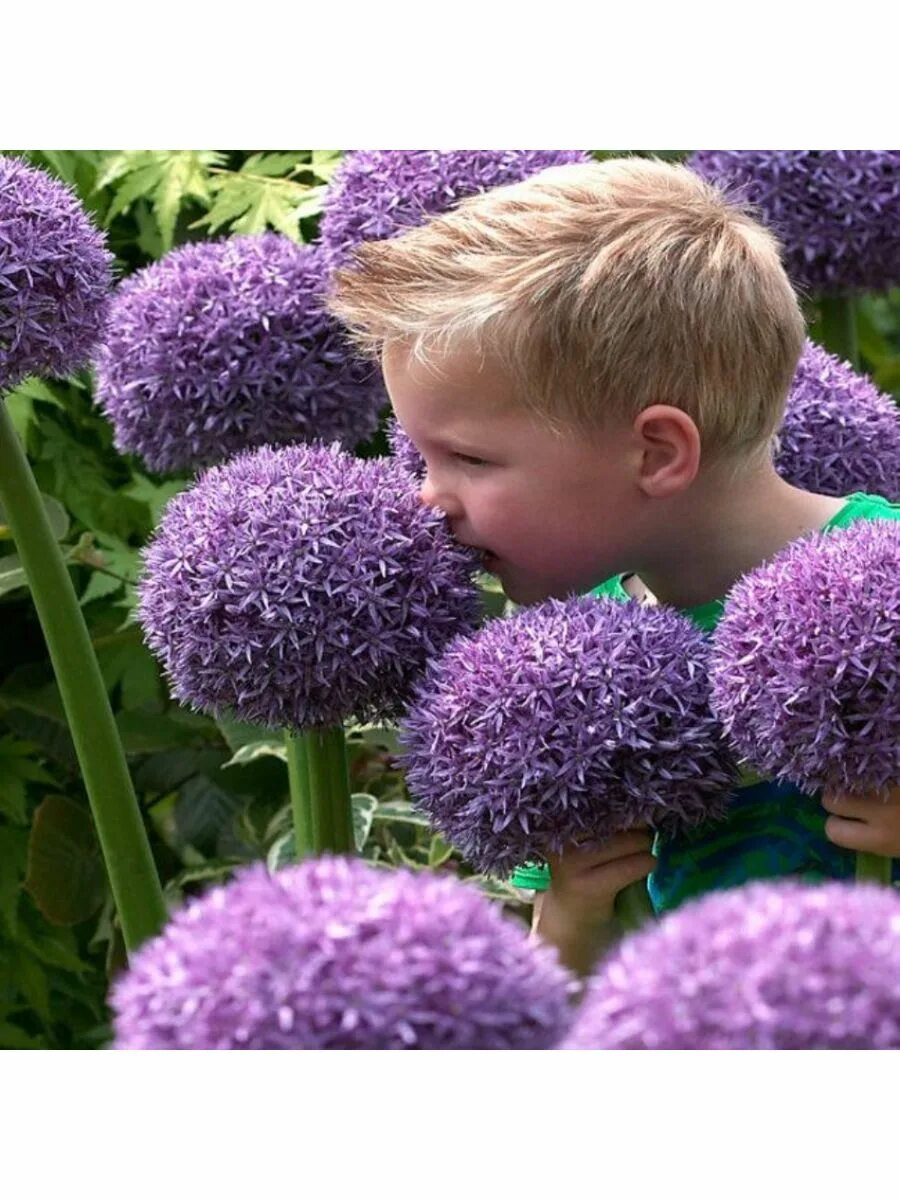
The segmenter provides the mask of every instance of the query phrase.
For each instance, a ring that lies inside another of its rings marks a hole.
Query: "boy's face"
[[[485,569],[498,576],[508,597],[522,605],[585,591],[616,572],[631,569],[638,536],[641,494],[634,481],[639,452],[630,427],[599,434],[590,441],[581,433],[554,434],[516,404],[511,382],[495,364],[463,351],[447,355],[437,365],[439,372],[414,362],[402,346],[388,346],[383,357],[384,376],[397,420],[427,462],[427,475],[422,488],[422,501],[445,512],[456,539],[485,551]]]

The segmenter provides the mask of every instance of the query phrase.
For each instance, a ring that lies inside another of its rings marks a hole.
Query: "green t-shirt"
[[[653,847],[658,864],[648,879],[648,890],[656,912],[672,910],[689,898],[713,890],[735,887],[752,880],[790,875],[812,880],[852,878],[855,872],[855,853],[833,845],[824,835],[826,815],[818,795],[807,795],[793,785],[751,777],[732,794],[727,819],[672,837],[656,836]],[[879,497],[855,492],[823,527],[823,531],[845,527],[858,520],[900,519],[900,506]],[[549,867],[528,863],[514,871],[511,882],[522,889],[545,890],[549,885]],[[725,600],[716,600],[703,605],[682,610],[702,631],[713,631],[722,614]],[[622,574],[604,582],[588,594],[623,600],[629,599]],[[900,870],[895,862],[895,877]]]

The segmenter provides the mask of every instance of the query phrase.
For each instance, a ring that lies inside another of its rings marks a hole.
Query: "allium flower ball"
[[[73,191],[61,182],[16,158],[0,156],[0,392],[10,389],[28,374],[64,376],[86,364],[102,333],[112,281],[112,255],[106,248],[104,238],[91,222]]]
[[[783,241],[785,267],[793,282],[813,292],[838,294],[862,290],[882,290],[900,282],[900,150],[772,151],[699,151],[687,164],[708,180],[738,191],[758,208],[761,218]]]
[[[545,603],[490,622],[474,635],[456,640],[428,670],[400,732],[407,783],[415,800],[447,840],[481,871],[506,873],[525,861],[544,859],[573,841],[596,842],[640,823],[669,833],[722,815],[733,776],[731,762],[709,707],[704,636],[685,618],[673,610],[585,597]]]
[[[625,940],[593,979],[563,1049],[734,1050],[900,1049],[900,897],[889,888],[832,883],[816,886],[780,881],[711,894],[666,916],[660,923]]]
[[[296,244],[280,234],[269,233],[183,246],[126,280],[115,295],[107,340],[97,359],[97,400],[115,429],[117,449],[140,455],[153,471],[183,470],[219,462],[250,446],[335,439],[349,449],[372,434],[387,400],[379,370],[349,348],[340,325],[324,309],[325,268],[320,248]]]
[[[827,787],[860,794],[893,785],[900,777],[900,521],[860,521],[847,528],[816,534],[792,543],[768,563],[745,576],[731,591],[714,637],[711,662],[712,703],[737,751],[761,774],[791,781],[810,793]]]
[[[422,482],[426,473],[426,465],[424,459],[396,419],[391,417],[387,426],[387,438],[394,458],[413,479],[418,483]]]
[[[779,435],[775,466],[780,476],[795,486],[824,495],[841,496],[858,491],[878,494],[895,501],[900,500],[900,409],[891,397],[880,392],[871,381],[817,345],[807,342],[796,372]]]
[[[530,943],[526,931],[471,886],[450,877],[404,871],[381,871],[358,860],[321,858],[269,875],[259,865],[244,870],[229,885],[215,888],[177,913],[163,934],[143,948],[110,996],[115,1015],[116,1049],[355,1049],[366,1050],[547,1049],[555,1045],[571,1023],[568,999],[575,985],[549,948]]]
[[[420,504],[417,490],[403,470],[389,459],[359,460],[333,447],[295,446],[250,451],[206,472],[194,486],[171,500],[146,555],[146,572],[141,584],[139,613],[150,649],[159,656],[177,698],[200,709],[270,726],[302,729],[338,725],[352,715],[361,720],[390,719],[399,713],[418,674],[454,635],[472,628],[480,611],[472,576],[478,565],[473,550],[453,542],[442,516]]]
[[[519,182],[550,166],[591,160],[583,151],[521,150],[362,150],[346,154],[325,196],[320,236],[331,266],[342,265],[351,249],[363,241],[387,239],[423,222],[428,216],[448,210],[463,198],[499,186]]]

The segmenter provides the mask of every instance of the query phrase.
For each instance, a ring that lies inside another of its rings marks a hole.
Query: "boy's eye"
[[[456,459],[468,465],[476,466],[487,465],[486,460],[476,457],[457,452],[453,455]]]

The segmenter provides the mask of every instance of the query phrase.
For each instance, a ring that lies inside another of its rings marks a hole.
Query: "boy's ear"
[[[637,438],[640,457],[638,472],[638,487],[650,498],[663,498],[674,495],[686,489],[695,479],[700,468],[701,441],[698,429],[692,418],[682,410],[668,405],[657,404],[644,409],[634,421],[633,430]]]

